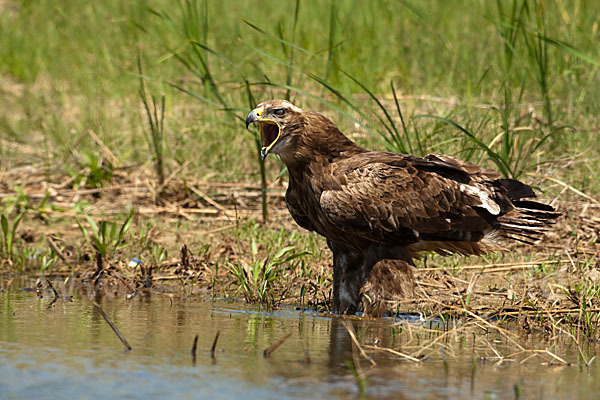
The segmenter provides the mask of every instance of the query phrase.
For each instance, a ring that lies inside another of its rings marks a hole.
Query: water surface
[[[60,298],[52,306],[50,293],[39,299],[35,292],[20,290],[18,283],[7,286],[6,281],[0,294],[0,398],[73,399],[151,398],[270,399],[305,398],[344,398],[361,396],[353,371],[353,360],[359,359],[359,369],[366,374],[366,398],[412,399],[515,398],[516,389],[521,399],[595,398],[600,389],[600,372],[595,363],[589,368],[581,367],[576,349],[568,344],[553,344],[552,351],[573,364],[569,366],[549,365],[534,360],[521,365],[518,361],[498,362],[485,356],[473,345],[440,341],[439,346],[446,346],[453,356],[439,351],[417,364],[383,352],[373,353],[376,367],[355,352],[349,335],[340,318],[286,308],[273,312],[264,312],[240,303],[174,298],[159,293],[127,299],[123,293],[97,298],[81,292],[73,295],[72,301]],[[400,349],[407,333],[397,334],[397,320],[369,320],[350,319],[361,342]],[[97,300],[134,349],[128,352],[92,304]],[[263,358],[263,350],[290,332],[291,336],[268,358]],[[494,347],[504,354],[512,353],[511,344],[496,339]],[[190,351],[195,334],[199,335],[196,363],[192,359]],[[221,331],[215,357],[211,357],[210,349],[217,331]]]

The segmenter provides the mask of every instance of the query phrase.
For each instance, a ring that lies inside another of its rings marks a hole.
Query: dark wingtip
[[[531,187],[519,181],[512,179],[497,179],[496,182],[506,189],[508,197],[512,200],[516,200],[524,198],[532,198],[536,197],[535,193]]]

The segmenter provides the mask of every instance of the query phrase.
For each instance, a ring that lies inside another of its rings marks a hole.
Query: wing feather
[[[469,171],[460,168],[460,164],[444,165],[444,160],[438,158],[432,163],[410,156],[393,155],[388,153],[374,153],[382,155],[382,160],[372,159],[365,163],[353,158],[332,167],[332,177],[343,177],[343,183],[337,188],[323,191],[320,196],[320,205],[327,219],[341,231],[361,236],[368,239],[397,244],[412,243],[421,240],[444,241],[480,240],[486,232],[493,229],[494,214],[499,214],[502,206],[493,200],[499,195],[491,184],[490,188],[469,178]],[[460,176],[457,181],[448,177],[454,168]],[[444,169],[444,174],[435,172],[436,167]],[[370,159],[372,153],[359,157]],[[419,161],[415,166],[414,158]]]

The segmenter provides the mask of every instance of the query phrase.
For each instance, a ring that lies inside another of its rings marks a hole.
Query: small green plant
[[[25,213],[21,212],[10,222],[5,214],[0,214],[0,223],[2,236],[0,238],[0,256],[4,259],[12,260],[14,252],[14,247],[16,235],[16,231]]]
[[[152,243],[149,249],[149,262],[153,265],[160,266],[162,262],[168,258],[168,250],[164,247],[156,243]]]
[[[112,164],[107,160],[91,152],[83,155],[86,162],[86,167],[85,186],[89,188],[100,188],[105,186],[112,181],[114,168]]]
[[[233,263],[229,263],[225,266],[234,276],[239,287],[248,303],[260,303],[270,307],[275,306],[274,287],[274,282],[278,280],[282,277],[282,271],[279,267],[299,257],[304,256],[307,252],[296,252],[294,246],[288,246],[283,248],[270,260],[267,258],[256,258],[258,251],[257,241],[253,238],[251,242],[253,260],[250,265],[240,261]]]
[[[153,237],[156,226],[153,222],[147,222],[144,224],[140,224],[136,232],[133,232],[131,242],[133,246],[132,252],[143,259],[147,265],[152,265],[160,267],[161,263],[168,258],[168,250],[158,243],[153,240]]]
[[[21,212],[29,206],[29,197],[25,191],[24,187],[21,185],[14,185],[13,189],[15,194],[7,196],[6,198],[2,199],[2,203],[4,211],[7,215],[14,211]]]
[[[49,255],[43,255],[40,260],[40,273],[42,273],[46,272],[54,265],[57,260],[56,254],[52,253],[48,256]]]
[[[101,188],[107,186],[112,180],[114,172],[114,166],[107,160],[90,151],[86,151],[79,156],[77,164],[74,169],[72,166],[66,165],[64,167],[67,174],[73,178],[75,188],[81,184],[88,188]]]
[[[10,262],[15,270],[21,272],[25,271],[28,266],[36,266],[42,256],[44,250],[39,248],[28,246],[18,246],[13,248],[13,253],[11,257]]]
[[[134,214],[133,208],[122,223],[115,222],[111,222],[103,220],[97,223],[89,216],[85,215],[89,225],[89,230],[82,225],[78,218],[77,221],[78,226],[84,237],[85,241],[89,244],[105,259],[113,255],[119,250],[130,245],[122,240],[132,224]]]
[[[594,311],[595,304],[600,296],[600,286],[584,278],[574,284],[573,288],[560,285],[556,285],[575,306],[579,308],[579,313],[576,321],[574,315],[567,315],[566,319],[572,327],[574,337],[580,336],[579,330],[589,339],[594,340],[598,339],[600,324],[600,318],[598,312]]]

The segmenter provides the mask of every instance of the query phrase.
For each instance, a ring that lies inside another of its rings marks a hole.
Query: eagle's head
[[[283,100],[270,100],[261,103],[253,110],[249,114],[246,119],[246,128],[252,123],[258,122],[262,142],[261,155],[263,161],[268,153],[282,154],[290,144],[293,133],[300,128],[301,115],[303,110],[287,101]]]

